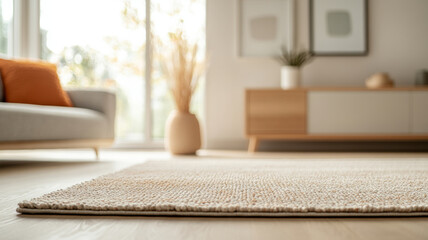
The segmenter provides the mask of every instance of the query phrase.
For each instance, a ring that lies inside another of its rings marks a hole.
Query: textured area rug
[[[35,214],[80,214],[103,215],[170,215],[193,216],[346,216],[417,216],[428,215],[428,160],[423,159],[395,160],[352,160],[348,159],[328,160],[208,160],[201,159],[189,161],[155,161],[142,164],[61,190],[53,192],[31,200],[20,202],[17,212]]]

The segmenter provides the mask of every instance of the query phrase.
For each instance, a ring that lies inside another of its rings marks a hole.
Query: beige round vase
[[[201,137],[199,123],[195,115],[190,113],[185,112],[181,112],[174,110],[169,116],[166,123],[165,142],[165,146],[168,151],[173,154],[195,154],[197,150],[201,147]]]

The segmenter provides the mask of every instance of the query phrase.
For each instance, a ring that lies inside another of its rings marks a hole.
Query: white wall
[[[365,79],[372,74],[378,72],[388,72],[398,85],[413,85],[416,71],[420,69],[428,69],[428,0],[369,0],[369,55],[364,57],[316,57],[313,62],[303,68],[303,86],[363,86]],[[207,73],[206,94],[206,121],[205,125],[206,147],[213,149],[241,149],[246,147],[247,142],[244,132],[244,92],[246,88],[256,88],[279,87],[279,64],[274,60],[263,58],[237,58],[237,13],[238,7],[237,0],[207,0],[207,48],[210,66]],[[309,27],[308,0],[295,0],[297,9],[296,28],[297,44],[304,47],[309,46]]]

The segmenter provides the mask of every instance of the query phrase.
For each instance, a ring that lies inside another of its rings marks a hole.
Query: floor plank
[[[27,199],[62,188],[139,163],[149,160],[173,160],[192,157],[172,157],[163,152],[123,151],[101,151],[101,162],[96,162],[92,152],[84,150],[63,150],[45,151],[38,150],[34,151],[0,151],[0,239],[191,239],[354,239],[428,239],[428,218],[423,217],[405,218],[230,218],[194,217],[122,217],[19,215],[15,211],[18,202]],[[405,161],[409,158],[418,158],[428,161],[428,154],[424,153],[263,153],[250,154],[237,151],[200,151],[200,158],[229,158],[312,159],[344,158],[344,160],[355,158],[396,158]]]

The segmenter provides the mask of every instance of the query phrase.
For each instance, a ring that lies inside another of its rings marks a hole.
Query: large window
[[[58,64],[60,79],[65,86],[80,87],[89,87],[115,89],[117,96],[117,115],[116,134],[119,139],[127,141],[142,141],[144,137],[144,92],[145,70],[144,66],[146,33],[144,24],[145,14],[145,2],[140,0],[115,1],[95,0],[40,0],[40,14],[41,58]]]
[[[0,0],[0,56],[2,55],[6,56],[12,54],[12,28],[13,6],[13,1],[11,0]]]
[[[168,91],[167,82],[161,66],[169,41],[168,33],[181,29],[190,40],[199,44],[200,58],[204,58],[205,46],[205,0],[117,0],[113,1],[97,0],[40,0],[39,57],[57,64],[60,77],[64,86],[81,87],[89,87],[113,89],[117,92],[117,116],[116,135],[120,142],[152,143],[161,140],[164,136],[164,129],[166,118],[174,106]],[[203,84],[199,85],[193,103],[192,109],[200,118],[202,114],[202,92]]]

